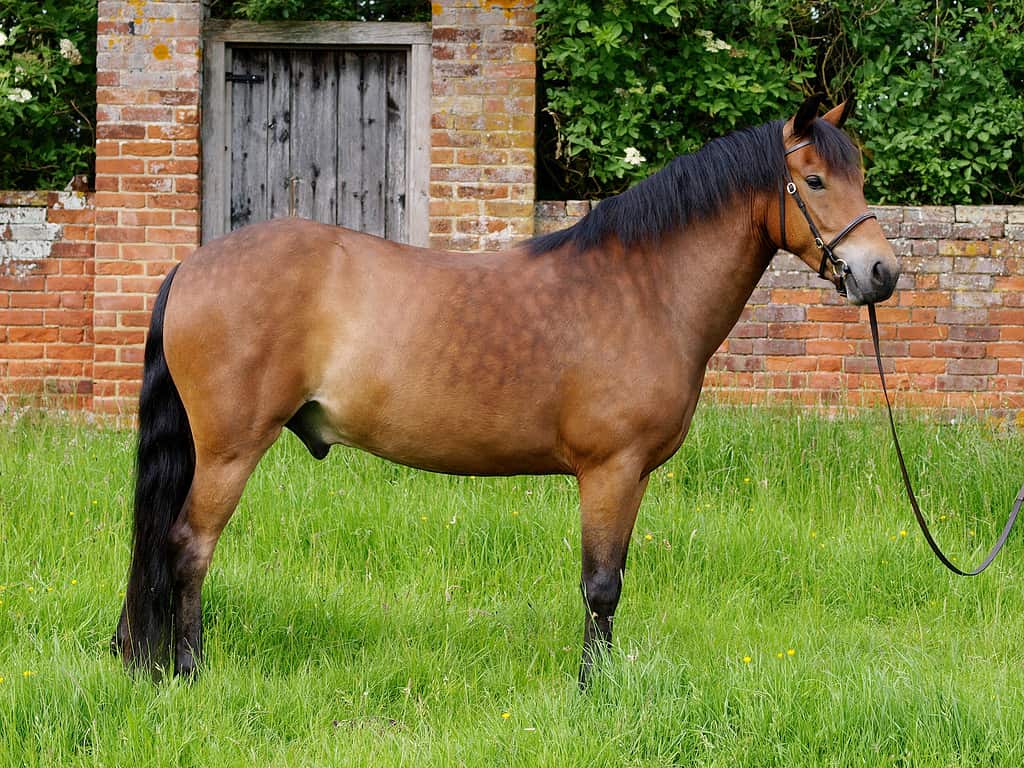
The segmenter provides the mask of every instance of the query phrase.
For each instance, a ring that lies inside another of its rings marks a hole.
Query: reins
[[[994,560],[1005,544],[1024,501],[1024,484],[1019,490],[1008,519],[996,542],[982,563],[973,570],[965,571],[958,567],[941,550],[930,531],[914,493],[899,441],[881,359],[879,336],[875,305],[869,302],[868,307],[871,332],[877,366],[887,410],[889,423],[907,496],[918,524],[928,544],[941,563],[952,572],[961,576],[975,576],[984,571]],[[815,245],[822,253],[818,276],[825,279],[826,264],[831,266],[837,290],[842,295],[846,295],[845,276],[851,272],[846,262],[834,254],[833,249],[859,225],[876,216],[869,211],[858,216],[849,223],[829,242],[825,242],[798,191],[786,165],[784,183],[780,184],[779,196],[781,247],[788,251],[785,222],[786,194],[792,197],[806,221],[814,240]],[[786,150],[786,156],[812,144],[812,141],[804,141]]]
[[[985,570],[994,560],[1006,542],[1024,501],[1024,484],[1019,490],[1008,519],[998,539],[982,563],[973,570],[965,571],[958,567],[942,552],[931,533],[920,509],[912,487],[898,438],[881,359],[878,328],[875,308],[875,304],[868,304],[869,319],[875,356],[883,394],[885,399],[890,427],[906,492],[917,521],[928,544],[936,556],[944,566],[954,573],[961,576],[975,576]]]

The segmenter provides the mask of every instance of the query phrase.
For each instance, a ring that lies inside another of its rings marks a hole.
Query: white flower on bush
[[[727,51],[732,49],[731,45],[720,39],[716,38],[710,30],[698,29],[695,33],[704,40],[703,46],[706,51],[714,53],[720,51]]]
[[[59,46],[61,56],[67,60],[73,65],[77,65],[81,63],[82,59],[81,54],[75,45],[70,39],[65,38],[60,40]]]
[[[22,88],[12,89],[7,95],[7,98],[12,101],[19,103],[26,103],[32,99],[32,94],[29,90]]]
[[[630,165],[637,166],[645,162],[647,157],[642,156],[637,148],[633,147],[628,147],[625,149],[624,162]]]
[[[0,46],[4,46],[8,41],[8,37],[4,31],[0,28]]]

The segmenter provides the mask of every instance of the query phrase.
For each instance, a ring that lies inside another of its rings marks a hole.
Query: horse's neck
[[[765,239],[748,202],[737,201],[733,210],[713,219],[693,223],[684,230],[664,239],[656,255],[666,310],[672,315],[671,322],[689,356],[696,352],[701,364],[705,363],[725,339],[738,320],[746,303],[764,272],[775,250]]]

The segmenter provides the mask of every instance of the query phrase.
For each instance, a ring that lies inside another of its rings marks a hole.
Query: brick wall
[[[143,342],[153,302],[162,276],[199,245],[199,147],[198,143],[201,3],[197,0],[99,0],[96,170],[94,410],[105,413],[129,413],[134,409],[140,384]]]
[[[495,250],[533,232],[535,76],[535,16],[533,0],[440,0],[432,4],[433,41],[432,52],[433,79],[430,199],[430,244],[434,247],[458,250]]]
[[[92,195],[69,190],[62,192],[0,192],[0,405],[15,405],[23,400],[77,408],[90,408],[92,392],[92,356],[93,226],[94,212]]]
[[[44,192],[0,201],[0,398],[13,394],[60,395],[99,412],[132,415],[138,391],[145,331],[156,290],[164,274],[199,245],[199,138],[202,0],[99,0],[96,193],[93,198]],[[534,210],[535,0],[439,0],[433,4],[430,245],[457,250],[491,250],[570,222],[589,211],[589,202],[541,203]],[[884,326],[886,362],[902,403],[953,407],[1020,408],[1024,371],[1024,209],[1001,207],[880,208],[877,215],[904,263],[899,296],[879,313]],[[762,280],[734,333],[713,360],[707,383],[723,400],[782,399],[819,404],[877,400],[864,310],[848,307],[805,266],[781,253]]]
[[[878,310],[889,387],[901,405],[1016,410],[1024,405],[1024,207],[995,206],[909,207],[873,207],[900,260],[903,273],[895,296]],[[783,400],[819,405],[877,403],[880,395],[865,309],[850,306],[792,254],[778,253],[751,298],[738,325],[711,362],[705,388],[718,399],[741,402]],[[585,202],[538,202],[536,230],[544,233],[570,224],[591,209]]]

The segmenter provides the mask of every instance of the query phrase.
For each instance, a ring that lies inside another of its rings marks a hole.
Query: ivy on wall
[[[1024,193],[1024,3],[995,4],[954,0],[902,0],[898,3],[851,1],[751,0],[745,3],[721,3],[708,0],[538,0],[541,89],[539,144],[541,196],[552,198],[590,198],[616,193],[665,164],[675,155],[693,151],[710,139],[734,129],[789,115],[811,92],[824,91],[835,101],[855,92],[860,109],[852,125],[864,146],[869,200],[881,203],[1022,203]]]

